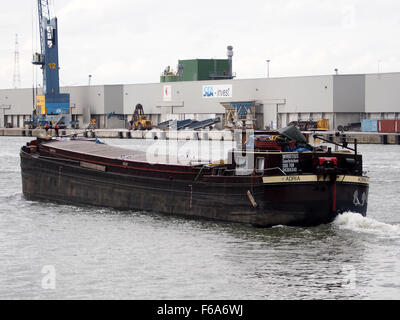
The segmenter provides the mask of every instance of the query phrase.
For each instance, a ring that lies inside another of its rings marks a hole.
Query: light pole
[[[338,75],[338,71],[339,71],[337,68],[334,70],[336,75]]]
[[[269,60],[266,60],[267,64],[267,77],[270,78],[270,64],[271,60],[267,59]]]
[[[92,75],[89,75],[89,87],[91,84]]]

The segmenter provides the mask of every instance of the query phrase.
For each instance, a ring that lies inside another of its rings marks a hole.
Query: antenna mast
[[[20,67],[19,64],[19,49],[18,34],[16,34],[15,43],[14,62],[13,84],[13,88],[17,88],[21,87]]]

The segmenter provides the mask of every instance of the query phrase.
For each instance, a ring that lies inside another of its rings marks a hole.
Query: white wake
[[[345,213],[338,216],[334,222],[334,226],[335,225],[342,229],[351,230],[357,232],[361,232],[374,234],[382,236],[393,237],[400,237],[400,225],[393,225],[381,222],[371,218],[365,217],[359,214],[355,213]]]

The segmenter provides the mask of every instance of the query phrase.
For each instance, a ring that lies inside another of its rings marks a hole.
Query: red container
[[[274,140],[270,140],[267,138],[261,137],[257,137],[254,139],[255,147],[256,149],[265,150],[282,151],[283,149],[283,147],[277,143],[278,142]],[[291,150],[292,149],[295,147],[296,143],[296,141],[293,141],[288,144],[288,146]]]
[[[399,133],[400,133],[400,120],[396,120],[396,132]]]
[[[381,133],[395,133],[396,131],[396,120],[379,120],[378,125],[378,131]]]
[[[281,146],[275,141],[268,140],[261,137],[257,137],[254,139],[255,147],[256,149],[267,150],[273,150],[282,151],[282,146]]]

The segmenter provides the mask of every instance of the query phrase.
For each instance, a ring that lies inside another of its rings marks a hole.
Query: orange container
[[[395,133],[396,131],[396,120],[379,120],[378,125],[378,131],[381,133]]]

